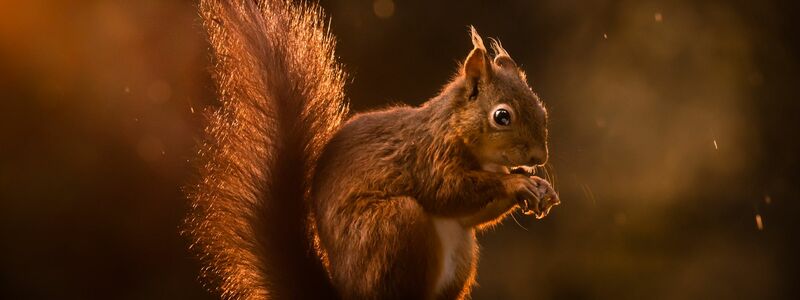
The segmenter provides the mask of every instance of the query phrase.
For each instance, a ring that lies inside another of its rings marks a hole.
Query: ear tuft
[[[481,49],[486,50],[485,46],[481,37],[478,33],[474,26],[470,26],[470,33],[472,42],[475,49]]]
[[[495,54],[494,63],[499,66],[503,68],[510,67],[516,67],[516,64],[510,56],[508,52],[503,48],[499,40],[490,37],[491,41],[491,46]]]
[[[510,57],[510,56],[507,51],[503,48],[501,42],[498,40],[494,38],[490,38],[491,42],[491,47],[495,53],[496,56],[506,56]]]

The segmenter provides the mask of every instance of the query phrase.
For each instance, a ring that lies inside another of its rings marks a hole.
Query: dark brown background
[[[798,126],[798,11],[786,1],[527,1],[396,1],[393,11],[371,1],[323,1],[339,39],[338,54],[353,77],[347,91],[355,112],[396,102],[418,104],[435,94],[470,48],[466,26],[473,23],[486,37],[499,37],[515,59],[527,70],[529,79],[551,111],[551,158],[563,204],[543,221],[522,216],[481,237],[482,257],[475,299],[593,299],[597,298],[664,299],[798,298],[798,291]],[[198,265],[186,252],[186,242],[176,232],[187,207],[179,187],[192,177],[191,156],[202,125],[201,111],[217,105],[207,69],[209,56],[193,1],[31,1],[2,5],[0,19],[0,299],[194,299],[211,297],[196,280]],[[763,231],[756,228],[756,215],[763,217]]]

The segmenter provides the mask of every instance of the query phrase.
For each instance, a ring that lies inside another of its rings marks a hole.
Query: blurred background
[[[471,48],[466,26],[474,24],[485,37],[497,37],[527,73],[531,84],[547,105],[551,120],[551,165],[563,203],[542,221],[520,215],[481,237],[482,251],[475,299],[798,299],[799,170],[798,102],[800,38],[795,1],[403,1],[322,1],[339,42],[337,52],[351,75],[348,93],[354,112],[400,102],[416,105],[436,94]],[[208,69],[210,56],[193,1],[50,1],[32,0],[4,4],[0,10],[0,299],[211,299],[197,280],[199,264],[187,253],[187,242],[177,231],[188,206],[180,188],[193,177],[192,156],[203,125],[202,112],[218,105]]]

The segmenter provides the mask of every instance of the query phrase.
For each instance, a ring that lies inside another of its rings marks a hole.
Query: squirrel
[[[322,10],[315,4],[282,0],[201,0],[199,8],[213,53],[213,75],[221,106],[205,115],[208,122],[198,154],[198,181],[187,188],[191,206],[183,230],[203,265],[200,277],[211,291],[226,299],[456,299],[467,298],[475,281],[478,250],[474,232],[492,226],[519,207],[542,218],[561,200],[547,181],[515,167],[543,165],[547,159],[547,113],[540,98],[529,87],[524,73],[497,40],[492,40],[493,58],[474,27],[469,27],[473,47],[455,75],[437,96],[418,107],[398,106],[349,116],[344,93],[345,73],[334,55],[335,39],[328,30]]]

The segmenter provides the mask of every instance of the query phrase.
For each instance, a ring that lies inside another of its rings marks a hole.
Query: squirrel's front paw
[[[530,179],[535,187],[534,191],[535,195],[534,199],[523,199],[520,204],[523,213],[527,215],[535,214],[536,219],[544,218],[548,214],[552,207],[560,204],[560,199],[550,183],[542,178],[535,176],[531,176]]]

